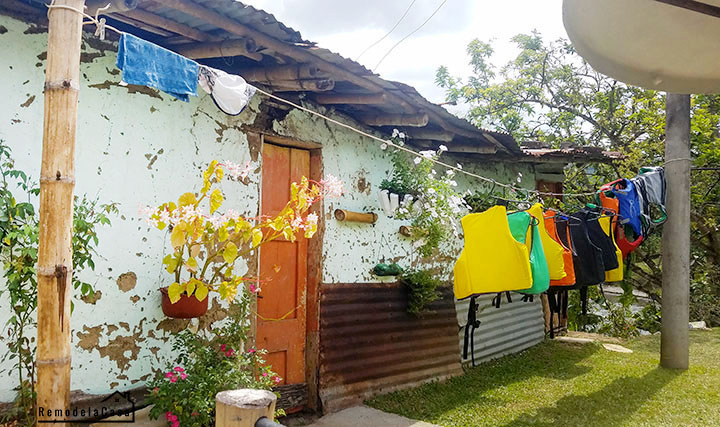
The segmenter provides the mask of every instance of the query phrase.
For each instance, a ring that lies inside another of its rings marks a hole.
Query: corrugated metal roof
[[[478,299],[479,308],[477,318],[481,322],[479,328],[474,331],[474,350],[475,362],[479,363],[522,351],[539,343],[543,340],[545,335],[543,314],[539,296],[534,297],[534,302],[522,302],[520,294],[513,294],[513,302],[509,304],[504,297],[499,309],[491,304],[494,295],[482,295]],[[464,299],[455,303],[459,325],[466,325],[469,299]],[[464,340],[464,330],[460,330],[459,338],[461,353]],[[469,354],[468,359],[462,360],[464,364],[472,361]]]
[[[620,152],[612,151],[608,151],[595,147],[576,147],[555,149],[547,148],[530,148],[522,147],[522,151],[528,156],[534,157],[540,159],[550,159],[554,158],[563,161],[571,161],[575,159],[580,159],[586,161],[604,161],[619,160],[625,157]]]
[[[206,7],[238,22],[253,28],[279,40],[289,43],[299,43],[315,45],[309,41],[303,40],[300,33],[277,20],[272,14],[234,0],[192,0],[196,4]],[[142,2],[141,7],[152,12],[172,20],[195,28],[204,32],[223,31],[223,29],[207,23],[197,18],[189,16],[172,8],[164,7],[161,0],[150,2]]]
[[[321,288],[319,393],[325,413],[360,403],[373,395],[410,387],[429,381],[447,378],[462,373],[456,336],[458,327],[451,290],[447,287],[442,290],[442,298],[429,305],[429,312],[418,318],[407,314],[407,296],[405,288],[398,284],[327,284]]]

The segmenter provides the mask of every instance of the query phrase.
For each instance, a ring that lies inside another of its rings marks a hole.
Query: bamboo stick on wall
[[[74,11],[53,7],[49,13],[49,21],[45,93],[43,139],[39,209],[38,296],[37,355],[36,355],[38,421],[59,419],[48,415],[48,409],[69,410],[71,356],[70,325],[70,307],[72,268],[71,237],[72,233],[75,141],[79,87],[79,71],[82,16]],[[57,0],[55,5],[65,5],[83,11],[84,0]],[[66,426],[66,422],[54,425]]]

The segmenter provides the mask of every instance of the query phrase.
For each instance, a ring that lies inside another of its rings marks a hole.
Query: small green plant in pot
[[[408,313],[415,315],[419,315],[428,307],[426,306],[440,297],[438,290],[442,283],[428,270],[415,269],[404,272],[400,278],[400,283],[406,287],[408,292]]]
[[[393,215],[398,219],[411,220],[411,238],[419,242],[417,249],[421,256],[430,256],[442,243],[459,236],[460,229],[458,219],[469,209],[461,194],[456,191],[455,171],[449,168],[443,172],[435,169],[433,161],[439,158],[448,149],[443,144],[436,150],[421,151],[418,155],[412,154],[400,148],[384,148],[390,150],[393,167],[391,178],[382,182],[380,188],[403,195],[409,193],[412,197],[412,203],[401,203]],[[403,147],[404,143],[397,133],[391,141],[397,146]],[[400,196],[401,201],[407,200]]]

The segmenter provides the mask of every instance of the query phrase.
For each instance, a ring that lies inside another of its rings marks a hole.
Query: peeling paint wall
[[[199,322],[168,319],[161,313],[159,286],[167,286],[171,279],[160,263],[169,246],[169,235],[148,227],[138,216],[138,205],[154,205],[177,197],[189,189],[196,189],[200,172],[213,159],[243,162],[250,160],[258,168],[244,183],[223,183],[228,198],[227,205],[251,217],[258,214],[261,150],[257,144],[250,144],[240,126],[253,124],[295,139],[322,143],[324,173],[336,175],[345,182],[346,196],[326,202],[322,281],[329,284],[380,281],[369,272],[378,261],[395,261],[405,265],[416,258],[411,242],[397,234],[402,222],[381,215],[376,196],[379,183],[390,174],[391,161],[375,142],[293,109],[279,121],[268,116],[259,96],[254,97],[248,109],[236,118],[222,114],[205,93],[187,103],[174,100],[171,96],[145,87],[121,87],[119,71],[115,68],[115,46],[86,37],[83,42],[76,158],[76,194],[99,198],[102,203],[117,202],[121,213],[112,219],[113,226],[99,228],[100,245],[95,271],[84,271],[82,279],[93,284],[97,293],[76,303],[72,318],[73,359],[72,388],[95,394],[138,386],[164,364],[170,354],[169,334],[190,327],[205,327],[224,318],[223,304],[213,300],[209,314]],[[0,138],[11,146],[18,167],[38,179],[42,139],[44,70],[47,34],[32,25],[0,15],[0,54],[4,59],[0,68]],[[478,171],[509,182],[521,171],[524,185],[534,186],[533,171],[524,166],[513,170],[498,164],[478,166]],[[380,213],[376,225],[337,222],[331,214],[336,208]],[[0,401],[12,400],[14,383],[0,380]],[[447,272],[453,266],[454,256],[429,262]],[[10,317],[10,310],[4,296],[0,300],[0,325]],[[461,189],[471,188],[478,183],[458,177]],[[318,107],[314,107],[349,123],[353,121]],[[462,241],[453,243],[450,254],[460,251]],[[5,351],[6,342],[0,341],[0,351]],[[0,369],[12,366],[6,362]]]

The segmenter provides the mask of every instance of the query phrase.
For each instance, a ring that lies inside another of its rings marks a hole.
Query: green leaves
[[[168,296],[172,304],[174,304],[178,301],[179,301],[181,295],[184,291],[184,290],[183,286],[176,282],[173,282],[168,288]]]
[[[194,194],[190,192],[187,192],[180,196],[179,200],[178,201],[178,206],[182,207],[185,206],[191,205],[193,206],[197,204],[197,200]]]
[[[198,301],[203,301],[207,296],[209,292],[209,290],[207,286],[203,283],[198,281],[196,283],[195,296]]]
[[[223,258],[226,263],[231,264],[234,262],[238,255],[238,249],[235,243],[228,241],[222,253]]]
[[[215,212],[222,205],[224,201],[224,197],[222,192],[218,189],[217,188],[211,193],[210,198],[210,212],[211,214]]]

